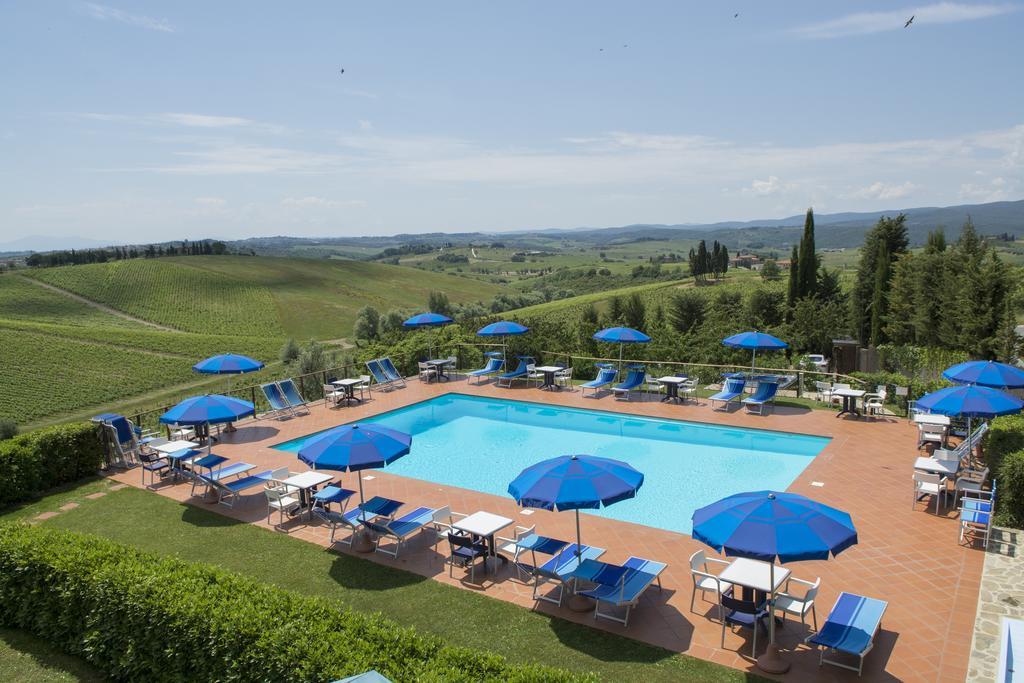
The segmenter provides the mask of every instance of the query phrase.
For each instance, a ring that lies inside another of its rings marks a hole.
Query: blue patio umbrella
[[[1020,412],[1024,407],[1024,403],[1016,397],[999,390],[979,385],[959,385],[959,386],[947,387],[925,395],[916,401],[917,407],[942,415],[966,417],[968,421],[968,436],[971,432],[973,418],[988,418]]]
[[[298,452],[298,458],[315,470],[320,469],[349,472],[381,468],[410,452],[412,437],[405,433],[375,424],[357,424],[333,428],[307,441]],[[359,477],[360,501],[364,502],[362,479]]]
[[[437,313],[429,312],[413,316],[403,322],[403,327],[412,328],[427,328],[438,327],[453,323],[453,319],[447,316]],[[428,355],[433,356],[432,349],[432,339],[428,351]]]
[[[504,359],[506,355],[505,350],[505,337],[521,335],[529,331],[529,328],[513,321],[499,321],[487,325],[477,331],[477,336],[492,337],[500,337],[502,345],[502,358]]]
[[[1006,388],[1024,388],[1024,370],[1014,366],[994,361],[979,361],[969,361],[952,366],[942,373],[943,377],[959,384],[971,384],[1001,389]]]
[[[766,562],[770,565],[770,585],[774,585],[774,561],[782,562],[823,559],[836,555],[858,542],[857,532],[849,514],[800,495],[768,491],[756,491],[731,495],[695,511],[692,516],[692,537],[729,556],[745,557]],[[781,673],[788,669],[788,664],[780,660],[774,642],[774,618],[770,618],[770,643],[768,652],[757,663],[765,670]],[[774,593],[770,599],[769,615],[774,616]]]
[[[627,463],[612,459],[588,455],[564,455],[540,462],[524,469],[508,486],[508,493],[522,506],[558,511],[575,510],[576,516],[577,554],[581,543],[579,509],[596,509],[634,497],[644,481],[644,475]]]
[[[229,353],[213,356],[197,363],[193,367],[194,371],[205,374],[241,374],[256,371],[263,368],[264,364],[247,356]]]
[[[255,408],[253,403],[232,397],[214,394],[188,398],[182,401],[159,417],[162,424],[174,424],[198,426],[204,425],[208,428],[211,424],[231,423],[240,418],[255,414]]]
[[[593,335],[593,339],[611,343],[618,343],[620,351],[619,356],[619,371],[621,372],[622,357],[624,344],[635,343],[648,343],[652,340],[648,335],[638,330],[626,327],[613,327],[601,330]]]
[[[787,343],[769,334],[755,331],[750,331],[733,335],[723,340],[723,345],[734,348],[750,349],[752,352],[752,359],[751,372],[754,372],[756,354],[758,350],[780,350],[788,347]]]

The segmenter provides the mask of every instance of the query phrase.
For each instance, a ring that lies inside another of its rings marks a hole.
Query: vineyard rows
[[[252,284],[227,276],[182,265],[154,260],[137,259],[107,263],[71,266],[32,271],[32,277],[149,321],[196,333],[280,337],[284,335],[275,303],[268,287]]]
[[[108,313],[58,293],[54,292],[14,275],[0,276],[0,319],[59,323],[64,325],[97,326],[112,328],[138,326],[138,324]]]

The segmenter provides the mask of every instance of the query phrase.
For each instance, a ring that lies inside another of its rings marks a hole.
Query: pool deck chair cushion
[[[713,409],[717,409],[714,403],[719,402],[727,410],[730,403],[736,401],[742,395],[745,384],[743,379],[730,378],[726,381],[722,391],[710,396],[708,400]]]
[[[595,600],[594,618],[603,617],[627,625],[631,607],[635,606],[646,589],[656,581],[661,590],[660,575],[668,565],[663,563],[632,556],[620,567],[595,561],[585,561],[577,573],[577,577],[596,584],[594,588],[578,592]],[[621,617],[600,610],[602,605],[625,609],[625,614]],[[611,572],[598,571],[592,574],[584,571],[587,565],[597,565],[599,570],[605,567],[614,568]]]
[[[384,553],[397,558],[403,542],[414,534],[421,531],[433,522],[433,516],[437,509],[423,506],[416,509],[395,520],[382,522],[364,521],[363,524],[377,536],[375,547],[376,551]],[[395,540],[393,548],[382,547],[381,542],[388,537]]]
[[[581,390],[585,395],[586,389],[590,389],[595,393],[600,389],[609,385],[615,381],[617,374],[617,370],[613,367],[606,367],[601,369],[597,377],[594,380],[581,384]]]
[[[470,378],[481,378],[500,372],[504,362],[503,359],[497,358],[489,358],[484,367],[479,369],[467,372],[467,376]]]
[[[534,601],[543,600],[560,606],[567,586],[572,574],[580,564],[582,560],[597,559],[604,554],[605,549],[571,543],[546,562],[533,570],[535,581],[534,580],[533,597]],[[555,582],[558,588],[557,597],[552,597],[538,593],[540,586],[548,582]],[[577,548],[581,556],[577,560]]]
[[[644,383],[646,372],[645,370],[635,370],[630,370],[625,381],[611,388],[617,397],[624,397],[627,401],[631,392],[639,390]]]
[[[374,360],[366,361],[366,366],[378,388],[382,390],[389,390],[395,387],[394,382],[386,374],[379,360]]]
[[[379,360],[381,369],[382,369],[386,376],[394,385],[403,387],[406,386],[406,381],[389,357],[384,357]]]
[[[819,664],[827,663],[854,671],[861,675],[864,658],[873,648],[873,641],[887,607],[887,602],[845,592],[841,593],[821,629],[807,638],[805,642],[821,648]],[[858,657],[857,667],[824,658],[825,649]]]
[[[265,416],[271,416],[280,419],[292,416],[294,411],[282,392],[280,386],[275,382],[262,384],[261,383],[260,387],[271,409]]]
[[[291,408],[296,411],[301,410],[308,414],[309,411],[307,403],[299,391],[293,379],[289,379],[281,380],[278,384],[281,392]]]
[[[533,358],[520,357],[518,361],[518,365],[513,371],[500,374],[497,379],[496,385],[510,387],[512,383],[515,379],[523,379],[527,378],[529,370],[529,366],[533,364]]]
[[[742,399],[742,403],[751,411],[756,407],[758,413],[763,415],[764,407],[773,401],[779,388],[779,384],[775,382],[760,382],[755,393],[752,396]]]

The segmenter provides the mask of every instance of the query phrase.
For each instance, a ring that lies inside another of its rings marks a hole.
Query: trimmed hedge
[[[996,524],[1016,528],[1024,528],[1024,415],[1011,415],[996,418],[992,420],[984,442],[984,453],[985,461],[998,484]]]
[[[20,435],[8,440],[0,441],[0,507],[28,500],[51,488],[96,474],[101,467],[104,455],[102,445],[97,436],[95,426],[89,423],[76,423],[46,428]]]
[[[1009,454],[1017,451],[1024,450],[1024,415],[1011,415],[995,418],[990,422],[988,431],[983,443],[983,450],[986,463],[990,468],[991,472],[998,473],[1003,459]]]
[[[511,664],[501,656],[446,645],[441,639],[420,634],[380,616],[355,612],[325,598],[306,597],[211,566],[147,553],[98,537],[18,524],[0,526],[0,624],[25,629],[94,664],[115,680],[296,681],[323,683],[373,668],[395,681],[585,681],[593,678],[541,666]],[[444,606],[438,605],[439,618],[458,618],[457,614],[443,615]],[[495,623],[496,638],[504,625]]]

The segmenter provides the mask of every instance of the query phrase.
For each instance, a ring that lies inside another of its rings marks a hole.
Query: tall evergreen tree
[[[799,255],[797,245],[793,245],[789,270],[789,276],[787,296],[787,306],[791,311],[800,298],[799,265]]]
[[[876,272],[878,266],[879,242],[885,242],[890,263],[885,264],[886,271],[890,269],[891,260],[906,252],[908,244],[905,215],[901,214],[894,218],[883,216],[865,236],[857,269],[856,277],[850,298],[850,315],[853,334],[863,345],[870,342],[873,322],[872,305],[878,278]]]
[[[699,279],[703,281],[706,280],[706,275],[709,271],[709,253],[705,241],[701,240],[698,245],[697,252],[697,261],[699,269]]]
[[[813,208],[809,208],[806,212],[804,230],[799,249],[798,282],[797,298],[807,298],[816,296],[818,287],[818,262],[815,245]]]
[[[891,273],[891,263],[888,244],[885,240],[879,240],[876,262],[875,279],[871,304],[871,315],[870,342],[873,347],[885,342],[884,326],[886,314]]]

